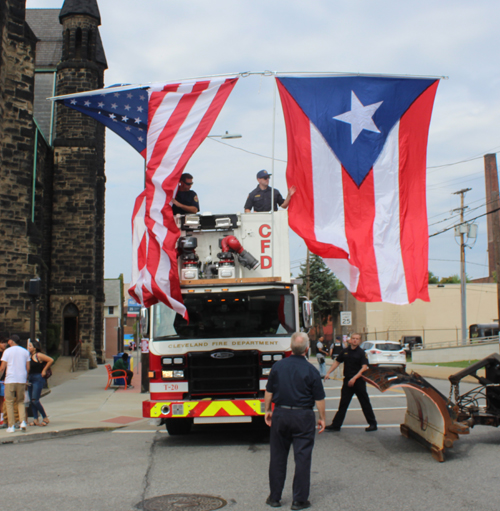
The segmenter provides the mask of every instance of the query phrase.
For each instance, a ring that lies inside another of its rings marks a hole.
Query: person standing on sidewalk
[[[24,400],[25,390],[27,383],[30,366],[30,356],[27,350],[17,345],[19,338],[17,335],[13,335],[8,339],[9,349],[5,350],[2,356],[0,367],[0,377],[7,370],[5,381],[5,397],[8,419],[8,424],[7,433],[13,433],[15,430],[14,408],[17,406],[21,423],[20,426],[21,431],[26,431],[26,417]]]
[[[324,378],[326,373],[326,357],[328,353],[324,344],[324,337],[320,337],[316,345],[317,351],[316,358],[319,365],[320,378]]]
[[[0,427],[3,427],[4,421],[4,384],[1,380],[0,383]],[[8,345],[8,341],[5,337],[0,337],[0,361],[4,351],[7,349]]]
[[[363,349],[359,347],[361,340],[361,335],[357,333],[351,334],[350,344],[350,348],[344,348],[330,367],[324,379],[328,381],[330,373],[336,369],[340,363],[344,362],[344,378],[341,393],[341,398],[338,410],[331,424],[325,428],[332,431],[340,431],[342,425],[348,408],[354,394],[357,396],[368,425],[365,431],[369,432],[377,430],[377,422],[366,389],[366,383],[362,378],[362,373],[368,369],[368,360]]]
[[[323,433],[325,426],[325,393],[318,371],[307,361],[306,356],[309,346],[309,337],[303,332],[295,332],[291,338],[292,355],[275,363],[270,373],[265,392],[265,420],[270,429],[270,462],[269,471],[270,493],[265,503],[272,507],[282,507],[280,502],[285,481],[288,455],[292,443],[294,448],[295,472],[293,483],[293,495],[292,510],[306,509],[311,505],[309,501],[312,452],[314,446],[316,418],[313,408],[315,402],[319,413],[318,433]]]
[[[46,374],[48,369],[54,362],[52,358],[42,353],[40,341],[36,340],[28,342],[28,350],[30,354],[30,367],[28,379],[30,384],[29,391],[30,399],[32,407],[34,420],[30,424],[30,426],[47,426],[50,422],[40,401],[41,393],[46,383]],[[39,412],[42,417],[42,420],[39,424],[38,419]]]

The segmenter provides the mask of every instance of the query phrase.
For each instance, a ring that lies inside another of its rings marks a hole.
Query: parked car
[[[376,340],[372,341],[366,341],[361,344],[361,348],[364,349],[367,355],[370,366],[375,366],[390,367],[405,370],[406,364],[406,352],[399,342],[384,340]]]
[[[404,348],[408,353],[412,350],[417,349],[422,349],[423,347],[422,341],[422,337],[418,336],[403,336],[399,342]]]

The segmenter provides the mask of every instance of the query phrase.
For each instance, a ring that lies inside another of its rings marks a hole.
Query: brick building
[[[41,278],[41,295],[38,301],[37,336],[52,348],[58,347],[68,355],[81,339],[84,357],[91,358],[91,352],[95,350],[98,360],[103,358],[104,288],[104,127],[88,117],[62,106],[54,106],[47,97],[103,87],[107,64],[98,28],[101,23],[97,0],[65,0],[61,9],[26,9],[24,0],[0,0],[0,232],[2,243],[0,250],[0,332],[28,337],[30,329],[30,300],[27,292],[29,280],[36,277]]]

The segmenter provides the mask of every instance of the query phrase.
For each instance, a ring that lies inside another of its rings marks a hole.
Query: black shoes
[[[378,425],[370,425],[369,427],[365,428],[366,433],[367,432],[376,431],[378,429],[377,426]]]
[[[293,510],[300,510],[305,509],[310,507],[311,505],[310,501],[306,500],[308,501],[303,502],[297,501],[293,501],[293,502],[290,509]]]
[[[329,424],[331,425],[325,427],[325,430],[334,431],[340,431],[341,428],[339,427],[337,427],[332,424]],[[301,509],[303,508],[299,508],[297,509]]]
[[[276,507],[274,508],[281,507],[281,504],[279,500],[275,500],[270,497],[272,496],[268,496],[268,497],[266,500],[266,504],[270,506],[271,507]],[[303,509],[301,508],[296,508],[299,509]]]

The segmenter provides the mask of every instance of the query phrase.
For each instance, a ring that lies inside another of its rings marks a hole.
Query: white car
[[[405,370],[406,364],[406,352],[399,342],[383,340],[376,340],[372,341],[366,341],[362,343],[360,347],[366,352],[370,366],[392,367]]]

